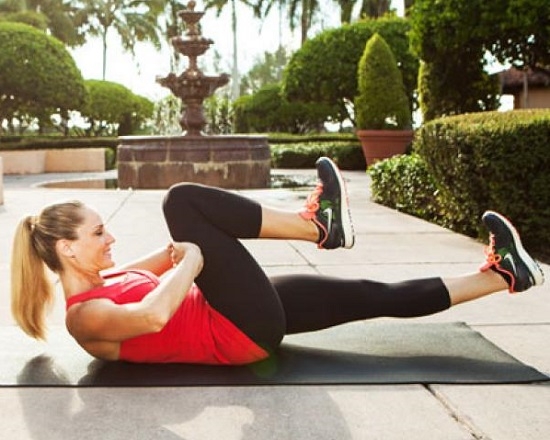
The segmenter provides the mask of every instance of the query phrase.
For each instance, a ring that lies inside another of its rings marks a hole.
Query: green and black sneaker
[[[322,157],[317,160],[316,165],[319,182],[316,188],[307,198],[305,211],[300,213],[303,218],[314,221],[319,230],[319,239],[317,243],[319,248],[328,249],[333,249],[341,247],[350,248],[354,246],[354,233],[347,195],[344,181],[337,167],[332,160],[326,157]]]
[[[540,267],[537,263],[527,252],[523,247],[518,233],[510,221],[500,214],[492,211],[488,211],[483,214],[482,219],[483,222],[490,232],[490,243],[486,250],[487,259],[486,263],[481,267],[481,271],[485,271],[491,269],[502,275],[508,284],[510,293],[521,292],[533,287],[544,283],[544,275]]]

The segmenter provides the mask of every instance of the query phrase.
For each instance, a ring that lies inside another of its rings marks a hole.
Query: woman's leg
[[[428,315],[447,309],[451,304],[449,293],[443,281],[438,278],[430,278],[394,283],[385,283],[367,280],[345,279],[316,275],[285,275],[271,278],[284,308],[287,324],[286,333],[291,334],[318,330],[349,322],[385,316],[392,317],[411,317]]]
[[[170,233],[174,241],[188,241],[197,244],[201,249],[204,259],[204,268],[195,281],[211,306],[231,321],[254,341],[268,351],[275,349],[283,337],[285,328],[285,316],[278,297],[271,283],[259,265],[238,239],[243,238],[255,238],[259,236],[262,224],[262,208],[258,203],[234,193],[215,188],[192,184],[180,184],[170,188],[163,202],[163,210]],[[300,218],[295,214],[297,223]]]
[[[456,277],[413,280],[399,283],[381,283],[365,280],[346,280],[317,276],[285,276],[273,278],[272,281],[278,293],[284,308],[287,321],[287,333],[293,333],[317,330],[352,321],[384,316],[393,317],[410,317],[423,316],[444,310],[450,306],[477,299],[487,295],[508,289],[512,293],[523,291],[544,282],[544,275],[537,263],[522,246],[519,235],[511,223],[498,213],[487,211],[482,218],[490,233],[490,244],[486,251],[487,261],[477,273]]]
[[[352,247],[354,239],[344,183],[335,164],[327,158],[322,158],[317,161],[319,184],[313,194],[308,200],[306,212],[293,212],[267,208],[249,199],[228,191],[200,185],[188,184],[175,185],[168,192],[162,205],[171,236],[176,241],[192,241],[201,248],[205,262],[203,270],[195,281],[211,305],[235,324],[257,343],[269,349],[276,347],[282,338],[286,327],[284,313],[275,289],[259,265],[237,239],[244,238],[275,238],[296,239],[317,242],[319,247],[330,249],[338,247]]]

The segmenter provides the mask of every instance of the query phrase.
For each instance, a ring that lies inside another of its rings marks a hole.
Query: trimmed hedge
[[[366,170],[366,162],[360,145],[357,141],[353,142],[339,141],[317,142],[307,142],[290,144],[288,143],[277,144],[270,141],[271,159],[272,168],[314,168],[316,160],[323,155],[332,158],[342,170]]]
[[[427,168],[425,163],[418,154],[413,153],[409,155],[401,155],[377,162],[368,168],[368,173],[372,180],[371,189],[371,194],[373,201],[400,211],[440,224],[444,223],[443,209],[436,183]]]
[[[419,208],[412,205],[419,203],[432,203],[430,208],[420,208],[419,216],[459,232],[478,238],[486,238],[487,232],[480,222],[480,215],[487,209],[496,210],[511,219],[521,233],[523,242],[535,255],[546,260],[550,257],[550,174],[550,109],[506,112],[490,112],[470,114],[438,119],[427,123],[417,131],[413,148],[421,160],[408,159],[404,156],[394,159],[404,164],[379,164],[369,171],[373,179],[373,193],[382,199],[381,203],[396,207],[412,203],[408,209],[400,208],[409,212]],[[396,199],[392,193],[410,191],[410,174],[420,176],[412,187],[421,193],[408,199]],[[383,174],[383,170],[392,172],[389,177]]]

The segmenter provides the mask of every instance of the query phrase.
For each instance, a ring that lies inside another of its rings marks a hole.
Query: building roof
[[[523,88],[524,80],[524,71],[513,67],[509,69],[497,73],[502,87],[503,92],[514,90],[519,88]],[[550,71],[542,69],[535,69],[527,68],[527,79],[529,88],[543,88],[550,87]]]

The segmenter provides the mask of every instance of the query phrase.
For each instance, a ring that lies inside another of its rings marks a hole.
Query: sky
[[[136,93],[156,101],[170,92],[156,83],[156,78],[166,76],[169,72],[171,47],[166,43],[160,52],[147,43],[141,43],[137,46],[135,59],[129,54],[122,50],[118,36],[113,33],[108,40],[106,80],[123,84]],[[241,75],[247,72],[258,58],[265,52],[275,52],[279,45],[280,33],[284,47],[295,51],[299,46],[300,33],[298,28],[292,33],[289,28],[286,14],[283,18],[283,26],[280,32],[278,11],[274,9],[265,20],[260,21],[254,18],[250,9],[245,7],[241,2],[237,1],[238,68]],[[225,72],[230,75],[233,55],[230,11],[227,7],[218,18],[215,10],[208,10],[201,20],[202,33],[203,37],[212,39],[214,43],[204,55],[199,58],[200,66],[213,66],[214,52],[218,52],[221,57],[220,72],[207,67],[203,69],[205,74],[213,75]],[[100,39],[93,39],[83,46],[71,51],[73,56],[85,79],[102,79],[102,48]],[[321,0],[325,4],[314,25],[310,36],[322,29],[333,28],[340,25],[339,12],[336,8],[334,0]],[[403,0],[393,0],[392,5],[402,14]],[[203,11],[202,2],[198,0],[194,11]]]

